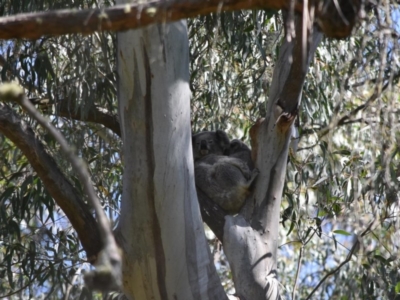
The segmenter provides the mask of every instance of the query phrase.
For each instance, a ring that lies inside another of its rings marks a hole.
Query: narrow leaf
[[[334,230],[333,232],[334,234],[338,234],[347,236],[351,236],[352,234],[344,230]]]

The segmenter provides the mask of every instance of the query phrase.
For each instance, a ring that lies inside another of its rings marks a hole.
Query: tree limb
[[[258,152],[263,151],[264,156],[268,157],[269,162],[261,157],[257,157],[256,165],[264,177],[264,182],[261,186],[259,176],[255,193],[258,202],[253,208],[253,213],[251,223],[253,228],[262,232],[267,231],[266,236],[278,234],[271,228],[276,228],[279,223],[279,218],[280,204],[287,160],[288,151],[291,135],[288,131],[293,122],[293,118],[297,113],[297,108],[299,105],[306,72],[307,72],[310,62],[323,35],[319,31],[310,29],[308,24],[299,16],[295,22],[296,28],[296,39],[291,42],[286,41],[282,46],[278,64],[280,68],[275,68],[271,87],[269,97],[267,112],[269,112],[263,125],[259,126],[259,131],[256,135],[258,147]],[[302,32],[303,27],[310,31],[310,38]],[[276,147],[269,147],[272,143]],[[306,48],[303,43],[307,44]]]
[[[36,138],[34,133],[30,127],[18,116],[14,112],[9,106],[0,103],[0,132],[14,143],[22,152],[26,156],[30,163],[41,179],[52,197],[61,208],[68,218],[78,235],[80,241],[87,254],[88,260],[92,262],[96,259],[98,253],[101,249],[101,241],[97,227],[97,224],[89,208],[83,200],[78,192],[60,170],[54,160],[46,151],[44,146],[41,141]]]
[[[230,263],[237,294],[245,299],[259,300],[272,299],[280,299],[279,285],[277,279],[277,250],[279,238],[279,225],[282,194],[284,185],[289,148],[292,134],[291,126],[294,120],[293,116],[296,112],[303,82],[297,82],[294,88],[295,93],[282,97],[284,88],[290,86],[289,81],[294,80],[304,80],[304,73],[307,69],[309,63],[322,36],[320,32],[315,29],[310,37],[312,41],[309,47],[305,48],[302,42],[306,36],[299,30],[301,26],[296,27],[296,39],[291,40],[285,39],[280,49],[279,58],[274,70],[265,120],[257,123],[255,128],[251,130],[252,146],[257,148],[253,154],[256,166],[260,172],[251,199],[246,202],[241,212],[236,216],[226,216],[225,221],[223,241],[224,251]],[[300,70],[291,68],[292,56],[297,56],[296,60],[302,65]],[[309,26],[298,22],[303,22],[300,16],[296,16],[296,25]],[[279,97],[286,100],[277,106]],[[300,50],[293,50],[300,46]],[[303,53],[301,49],[309,51]]]
[[[210,0],[206,2],[199,0],[174,0],[170,1],[154,1],[145,3],[117,5],[109,8],[77,10],[61,10],[37,13],[23,14],[8,17],[0,18],[0,39],[25,38],[36,39],[44,35],[61,35],[75,33],[91,34],[96,31],[108,30],[115,31],[121,31],[140,28],[151,24],[176,21],[181,19],[190,18],[217,12],[230,11],[245,9],[264,9],[273,10],[288,9],[292,0],[286,0]],[[358,16],[359,0],[350,0],[340,1],[339,6],[333,5],[339,0],[327,0],[317,7],[316,16],[319,12],[324,17],[320,21],[321,28],[326,29],[327,36],[344,38],[349,35]],[[337,18],[337,12],[343,6],[352,8],[344,21]],[[298,12],[302,12],[303,1],[296,0],[292,7]],[[351,3],[346,5],[347,1]]]
[[[63,117],[69,118],[80,121],[87,122],[91,122],[95,123],[100,124],[112,131],[120,137],[121,137],[120,125],[117,116],[104,111],[104,110],[99,107],[94,105],[88,109],[86,114],[82,112],[83,111],[76,106],[76,101],[69,101],[66,99],[62,99],[56,102],[52,101],[48,98],[42,99],[37,99],[29,99],[33,104],[42,106],[43,105],[55,105],[56,115]]]
[[[100,234],[102,245],[102,250],[96,262],[97,269],[85,275],[85,282],[91,288],[106,291],[120,288],[122,284],[122,262],[120,252],[113,235],[110,224],[100,204],[99,200],[91,182],[86,163],[76,155],[66,140],[54,126],[44,117],[39,113],[33,105],[26,97],[22,88],[15,84],[11,83],[9,84],[3,84],[0,89],[0,100],[5,101],[11,101],[16,102],[24,108],[32,118],[33,118],[51,134],[56,141],[60,144],[60,148],[63,153],[69,160],[74,170],[77,174],[82,183],[89,202],[90,202],[96,213],[97,221],[97,227]]]
[[[303,86],[310,62],[312,58],[308,53],[314,53],[322,37],[321,34],[318,39],[313,38],[313,30],[317,30],[317,28],[313,26],[313,21],[314,17],[309,13],[302,13],[307,17],[299,18],[295,21],[295,32],[296,38],[294,41],[293,51],[291,56],[292,64],[291,62],[288,78],[285,82],[278,100],[277,104],[282,108],[284,113],[288,113],[292,115],[296,115],[299,104]]]

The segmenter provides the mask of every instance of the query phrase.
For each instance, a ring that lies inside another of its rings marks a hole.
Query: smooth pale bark
[[[215,269],[205,236],[195,190],[191,144],[188,40],[186,22],[182,21],[177,23],[154,25],[140,30],[118,33],[118,50],[119,108],[123,139],[124,169],[120,224],[115,232],[124,254],[123,276],[124,292],[130,299],[227,299]]]
[[[289,146],[292,134],[293,118],[286,118],[281,115],[284,111],[295,116],[297,107],[293,103],[299,105],[301,95],[301,88],[311,59],[322,36],[318,31],[314,33],[311,44],[307,53],[307,62],[303,65],[302,61],[301,40],[301,30],[297,30],[297,39],[288,42],[286,38],[280,49],[280,57],[275,67],[270,92],[266,119],[259,125],[256,136],[257,154],[256,166],[260,172],[258,176],[255,189],[251,200],[247,202],[240,215],[226,217],[223,245],[232,270],[236,291],[241,299],[262,300],[280,298],[277,265],[277,250],[279,243],[279,226],[281,201],[285,178]],[[292,93],[293,99],[281,99],[287,92],[286,88],[292,88],[296,90],[297,94]],[[297,85],[293,87],[293,80],[298,80]],[[285,107],[291,107],[290,111],[285,111]],[[296,26],[301,27],[301,23],[297,22]],[[284,107],[279,106],[282,102]]]

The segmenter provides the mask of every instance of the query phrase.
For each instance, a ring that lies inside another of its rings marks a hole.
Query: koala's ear
[[[242,144],[241,141],[237,140],[239,139],[235,139],[231,141],[230,144],[230,148],[233,150],[238,150],[240,149]]]
[[[224,150],[229,148],[230,144],[230,142],[229,138],[225,132],[221,130],[217,130],[216,132],[216,136],[220,146],[224,149]]]

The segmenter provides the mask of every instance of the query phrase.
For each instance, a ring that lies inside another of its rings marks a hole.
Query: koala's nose
[[[208,143],[204,140],[202,140],[200,144],[200,149],[202,150],[204,150],[208,149],[207,144]]]

